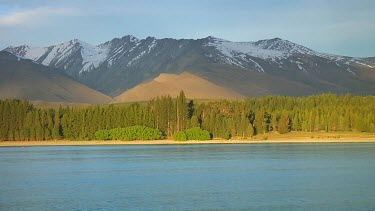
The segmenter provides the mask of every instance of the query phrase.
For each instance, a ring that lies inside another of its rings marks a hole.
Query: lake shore
[[[107,141],[103,140],[79,141],[63,140],[35,141],[4,141],[0,142],[0,147],[23,146],[73,146],[96,145],[176,145],[183,144],[181,145],[192,144],[266,144],[281,143],[279,144],[288,143],[366,143],[375,142],[375,133],[313,133],[295,132],[285,134],[268,134],[255,136],[253,139],[239,140],[213,140],[197,141],[193,140],[185,141],[163,140],[141,140],[131,141],[111,140]]]

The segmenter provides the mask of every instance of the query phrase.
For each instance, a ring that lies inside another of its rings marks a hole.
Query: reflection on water
[[[148,210],[183,209],[273,209],[354,210],[375,210],[375,144],[262,144],[240,145],[180,145],[158,146],[60,146],[52,147],[0,148],[0,210],[40,210],[63,209],[87,210],[136,209]]]

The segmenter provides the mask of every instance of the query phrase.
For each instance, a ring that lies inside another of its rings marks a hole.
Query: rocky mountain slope
[[[277,38],[252,42],[233,42],[218,38],[210,37],[195,40],[191,39],[157,39],[151,36],[144,39],[138,39],[132,36],[125,36],[121,38],[116,38],[97,46],[92,45],[79,40],[74,40],[64,43],[47,47],[32,47],[28,46],[10,47],[3,50],[18,56],[31,59],[38,63],[63,70],[72,77],[88,86],[111,96],[116,96],[134,87],[143,82],[156,78],[162,73],[178,74],[185,71],[190,72],[217,85],[225,87],[246,96],[259,96],[268,94],[287,95],[300,95],[315,94],[325,92],[363,94],[375,94],[375,61],[371,58],[355,58],[321,53],[289,41]]]
[[[80,83],[53,68],[38,64],[30,60],[22,59],[6,52],[0,52],[0,99],[12,98],[32,100],[38,100],[52,102],[67,102],[95,104],[106,104],[112,102],[111,98]]]

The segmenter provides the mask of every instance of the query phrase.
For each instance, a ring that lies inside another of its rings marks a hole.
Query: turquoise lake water
[[[160,146],[156,145],[140,146],[68,146],[34,147],[0,147],[0,210],[179,210],[356,210],[375,210],[375,144],[343,144],[260,144],[238,145],[176,145]]]

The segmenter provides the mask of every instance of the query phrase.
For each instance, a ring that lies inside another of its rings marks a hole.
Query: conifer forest
[[[56,109],[45,109],[37,108],[27,101],[10,99],[0,101],[0,140],[93,140],[105,137],[114,137],[119,140],[123,137],[131,137],[131,131],[137,131],[142,134],[142,140],[178,137],[177,139],[186,140],[186,135],[180,133],[188,129],[188,135],[192,131],[202,134],[202,138],[208,135],[204,132],[209,132],[210,138],[227,139],[248,139],[257,134],[278,133],[287,133],[293,131],[304,131],[308,132],[321,131],[338,131],[375,132],[375,96],[362,96],[326,94],[302,97],[269,96],[235,101],[221,100],[206,102],[196,102],[186,98],[183,91],[175,98],[164,96],[155,98],[146,103],[94,105],[84,107],[72,106],[61,106]],[[117,135],[112,135],[105,131],[115,131]],[[200,137],[195,135],[190,135],[192,137]],[[140,139],[136,137],[131,139]]]

